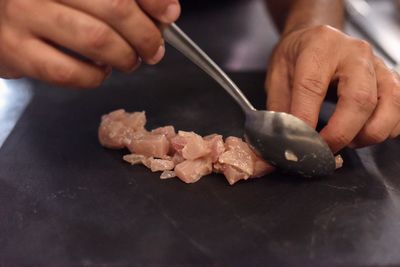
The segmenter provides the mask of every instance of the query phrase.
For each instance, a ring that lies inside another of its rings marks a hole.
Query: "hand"
[[[275,50],[270,64],[266,84],[268,98],[266,107],[271,110],[291,113],[304,121],[312,127],[316,127],[321,106],[331,81],[338,81],[338,87],[337,92],[338,100],[335,112],[320,133],[335,153],[347,146],[360,147],[378,143],[390,138],[394,138],[400,135],[400,84],[399,77],[384,65],[383,61],[373,54],[371,47],[367,42],[352,38],[337,30],[328,26],[318,26],[293,31],[283,36]]]
[[[110,73],[112,68],[127,72],[135,70],[140,64],[141,60],[149,64],[156,64],[161,60],[165,52],[162,36],[153,19],[168,24],[176,20],[180,12],[179,0],[29,0],[0,0],[0,77],[7,78],[13,78],[27,76],[59,85],[85,88],[98,86]],[[79,57],[71,56],[78,53]]]

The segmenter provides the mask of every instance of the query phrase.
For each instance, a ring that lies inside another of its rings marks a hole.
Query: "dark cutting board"
[[[239,109],[217,84],[198,70],[144,68],[139,73],[129,76],[115,75],[98,90],[80,92],[54,88],[35,82],[34,98],[0,151],[0,266],[151,266],[155,265],[246,266],[335,266],[400,265],[400,163],[399,158],[400,144],[398,140],[356,152],[351,150],[344,151],[345,167],[326,179],[309,180],[277,174],[230,186],[221,175],[209,175],[196,184],[187,185],[176,179],[161,181],[158,173],[152,173],[141,166],[131,166],[120,160],[125,151],[104,150],[97,142],[97,129],[101,114],[123,107],[129,111],[147,110],[149,128],[170,124],[184,130],[193,130],[205,135],[216,132],[226,135],[242,135],[243,117]],[[234,73],[233,77],[257,107],[263,107],[265,100],[263,89],[264,73]]]

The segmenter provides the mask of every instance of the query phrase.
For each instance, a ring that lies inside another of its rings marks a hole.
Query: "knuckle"
[[[110,3],[110,8],[109,10],[112,16],[120,19],[123,18],[125,18],[129,16],[131,12],[130,6],[131,6],[133,1],[131,0],[112,0],[108,3]]]
[[[63,28],[68,26],[69,25],[73,25],[75,21],[74,22],[75,18],[72,17],[69,12],[64,12],[62,10],[56,11],[56,13],[54,15],[55,23],[56,23],[58,27],[62,27]]]
[[[357,90],[349,95],[348,97],[350,102],[358,107],[362,110],[371,111],[376,107],[378,100],[377,98],[371,90],[361,89]]]
[[[365,128],[364,138],[367,140],[367,143],[372,144],[380,143],[384,141],[389,137],[390,133],[384,129],[385,128],[380,126],[380,125],[374,124],[376,125],[371,125]]]
[[[314,32],[313,33],[320,38],[330,41],[332,38],[336,38],[338,32],[335,29],[328,25],[319,25],[314,28]]]
[[[373,50],[371,44],[364,40],[362,40],[356,39],[358,40],[354,40],[354,45],[359,53],[360,53],[365,57],[372,57],[373,55]]]
[[[316,96],[319,98],[324,98],[326,89],[324,84],[321,80],[313,78],[304,78],[299,82],[298,86],[300,91],[308,96],[314,97]]]
[[[97,49],[104,47],[107,43],[110,35],[111,35],[111,29],[104,25],[100,24],[98,25],[93,25],[88,27],[87,32],[86,38],[87,44],[90,48]]]
[[[370,77],[372,79],[376,79],[376,75],[374,66],[372,61],[363,57],[359,57],[361,58],[356,59],[355,63],[363,70],[366,75],[369,75],[366,77]]]

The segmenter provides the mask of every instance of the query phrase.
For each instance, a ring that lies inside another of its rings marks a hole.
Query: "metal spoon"
[[[247,142],[267,161],[281,169],[288,172],[300,174],[304,176],[322,176],[331,174],[335,169],[335,158],[328,146],[316,131],[299,119],[291,115],[286,113],[266,111],[257,111],[231,79],[175,24],[162,27],[163,35],[167,43],[174,47],[207,73],[223,87],[236,101],[240,106],[245,114],[246,118],[245,127],[245,137]]]

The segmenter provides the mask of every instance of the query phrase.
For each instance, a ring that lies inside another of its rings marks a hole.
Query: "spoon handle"
[[[224,88],[235,100],[241,107],[245,113],[251,110],[256,110],[237,86],[217,64],[203,51],[175,24],[173,24],[163,27],[163,34],[165,41],[179,51],[208,74]]]

